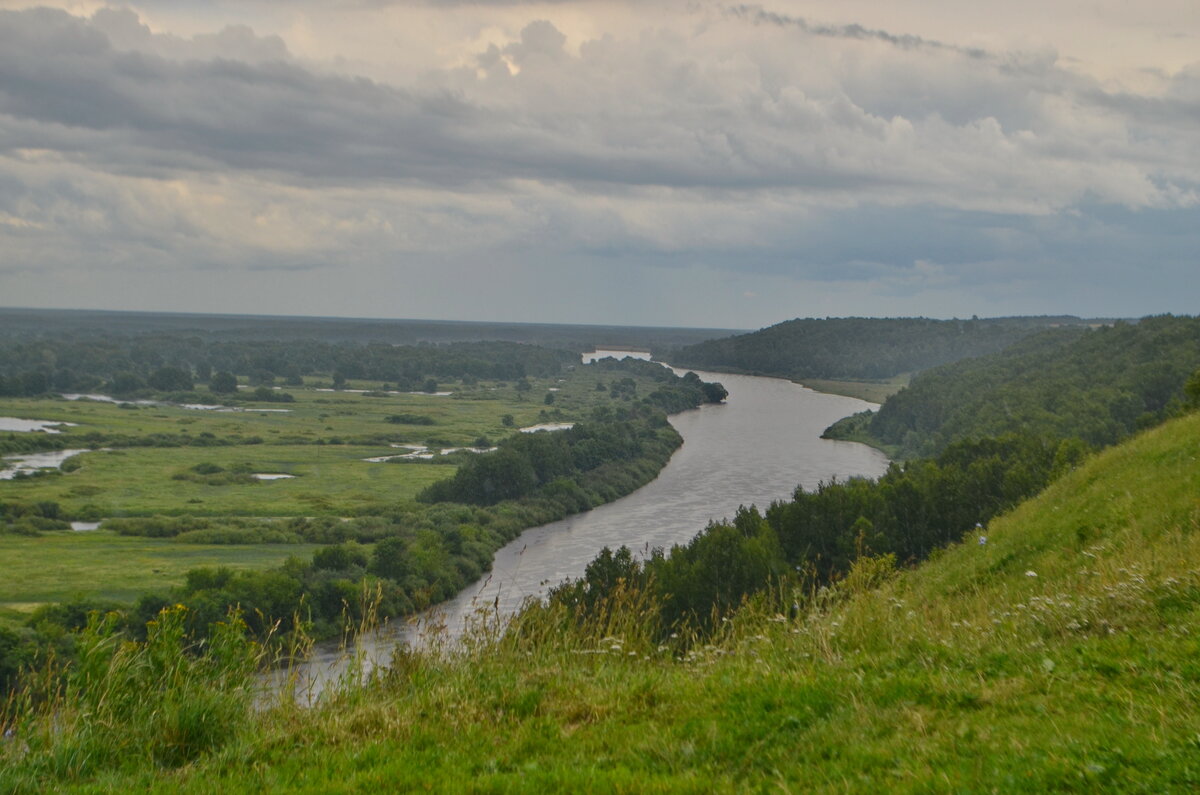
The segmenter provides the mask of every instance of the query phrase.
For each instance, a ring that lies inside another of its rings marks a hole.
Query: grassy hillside
[[[114,712],[110,702],[60,703],[50,718],[17,726],[15,738],[1,745],[0,788],[31,792],[54,786],[95,790],[213,791],[415,789],[462,791],[1031,791],[1071,790],[1182,791],[1200,786],[1200,636],[1200,413],[1154,429],[1096,457],[987,528],[983,546],[972,535],[916,569],[895,573],[887,560],[862,560],[844,582],[805,601],[790,593],[748,607],[707,644],[655,646],[646,641],[637,603],[627,603],[573,635],[550,634],[546,617],[529,611],[517,631],[498,643],[483,635],[458,656],[406,655],[376,682],[347,686],[312,711],[285,706],[262,713],[230,708],[210,694],[191,712],[155,704]],[[162,703],[171,705],[178,683],[162,690]],[[240,690],[224,681],[232,703],[241,704]],[[190,677],[215,677],[192,664]]]

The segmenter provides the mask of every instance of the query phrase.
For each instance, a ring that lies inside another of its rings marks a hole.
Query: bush
[[[408,413],[391,415],[386,418],[387,423],[423,426],[430,426],[435,425],[435,421],[431,416]]]

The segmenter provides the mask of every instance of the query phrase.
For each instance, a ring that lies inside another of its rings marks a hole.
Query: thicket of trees
[[[574,619],[585,620],[619,591],[648,593],[656,606],[658,630],[665,636],[686,623],[702,630],[751,595],[783,579],[798,580],[811,587],[825,586],[844,576],[862,556],[891,556],[903,563],[914,562],[1043,489],[1057,475],[1075,465],[1086,452],[1077,442],[1024,435],[1012,435],[1001,438],[956,443],[936,458],[892,466],[879,480],[856,479],[823,483],[814,491],[797,490],[792,501],[772,503],[763,516],[756,508],[741,508],[731,522],[714,523],[687,544],[654,551],[642,562],[627,549],[605,550],[588,566],[584,578],[557,588],[551,595],[552,604],[566,605]]]
[[[939,320],[924,318],[854,318],[794,319],[748,334],[712,340],[681,348],[671,353],[670,361],[678,366],[719,369],[797,379],[812,378],[839,379],[885,379],[901,373],[917,371],[945,363],[998,351],[1029,335],[1052,325],[1070,326],[1084,322],[1075,317],[1020,317],[964,320]]]
[[[1113,444],[1137,430],[1157,424],[1183,404],[1185,383],[1200,366],[1200,318],[1165,315],[1088,330],[1050,331],[1030,337],[1001,352],[936,368],[917,375],[908,387],[888,399],[874,415],[862,415],[831,427],[827,435],[842,439],[858,433],[897,449],[902,457],[935,454],[957,440],[1020,432],[1079,439],[1094,447]]]

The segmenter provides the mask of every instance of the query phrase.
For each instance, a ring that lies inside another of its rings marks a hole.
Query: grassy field
[[[13,614],[24,614],[41,604],[65,601],[77,595],[126,603],[149,591],[162,592],[183,582],[187,570],[201,566],[224,566],[232,568],[262,568],[280,564],[290,555],[309,555],[316,545],[302,544],[278,545],[204,545],[179,543],[171,539],[125,537],[103,530],[87,532],[49,532],[37,537],[0,535],[0,559],[4,560],[4,575],[0,580],[0,609]]]
[[[857,398],[875,403],[881,403],[889,397],[908,385],[912,373],[904,373],[883,381],[854,381],[819,379],[804,379],[799,383],[817,391]]]
[[[634,602],[575,634],[552,631],[553,623],[533,615],[519,634],[497,642],[481,635],[457,655],[406,654],[373,684],[345,686],[311,711],[288,706],[229,719],[236,730],[210,743],[209,755],[167,771],[110,725],[104,741],[129,747],[104,758],[99,740],[62,709],[41,727],[22,727],[29,750],[9,744],[0,784],[29,793],[47,785],[96,791],[358,791],[362,790],[684,792],[736,791],[903,792],[1194,791],[1200,784],[1200,633],[1200,415],[1191,415],[1102,453],[987,528],[985,545],[972,534],[915,569],[896,572],[888,560],[863,559],[846,580],[792,612],[790,592],[748,607],[709,642],[683,647],[678,639],[660,645],[647,635]],[[89,768],[77,755],[87,749],[98,761]]]
[[[71,441],[93,432],[127,439],[172,434],[213,441],[213,446],[124,447],[77,456],[77,470],[49,476],[0,482],[0,501],[58,501],[67,515],[120,516],[163,514],[281,516],[310,515],[349,515],[381,503],[412,497],[431,482],[454,475],[454,466],[413,461],[402,464],[369,463],[362,459],[406,452],[388,444],[424,444],[435,450],[472,445],[483,436],[492,442],[544,419],[549,410],[569,420],[581,419],[592,406],[612,401],[607,391],[596,391],[597,380],[609,381],[613,376],[582,367],[560,378],[531,381],[532,388],[523,393],[510,384],[443,385],[452,395],[399,394],[372,397],[361,393],[318,391],[315,387],[289,388],[295,403],[244,403],[236,413],[191,410],[175,406],[141,406],[130,409],[104,402],[18,399],[0,400],[0,415],[72,422],[77,424],[56,437],[72,449],[85,445]],[[293,474],[295,480],[217,485],[197,480],[172,479],[205,462],[223,467],[246,465],[254,472]],[[427,417],[432,425],[391,424],[386,418],[399,415]],[[350,383],[348,389],[377,389],[380,384]],[[544,395],[554,394],[554,405],[544,404]],[[643,391],[653,390],[643,378]]]
[[[102,517],[156,515],[239,516],[348,515],[413,496],[428,484],[453,474],[455,467],[414,461],[397,464],[367,462],[363,459],[407,452],[386,446],[328,445],[258,445],[203,448],[133,448],[85,453],[77,457],[80,469],[57,476],[23,479],[0,486],[7,498],[24,501],[55,500],[71,515],[86,508]],[[196,465],[208,463],[224,468],[247,466],[252,472],[292,474],[295,478],[211,485],[204,480],[176,480],[175,475],[190,475]]]
[[[87,447],[84,436],[97,441],[94,450],[72,458],[64,471],[0,482],[0,503],[58,503],[62,518],[85,519],[157,515],[219,517],[352,516],[382,512],[457,471],[452,457],[379,464],[364,459],[410,452],[391,445],[425,445],[433,451],[474,445],[482,437],[493,443],[525,426],[551,419],[579,420],[595,406],[619,404],[606,385],[630,374],[581,366],[554,379],[530,379],[530,388],[520,391],[514,381],[439,385],[451,395],[409,394],[370,395],[352,391],[328,392],[319,381],[285,389],[296,401],[254,403],[244,391],[237,396],[238,411],[218,412],[164,405],[124,407],[104,402],[55,399],[0,399],[0,415],[76,423],[53,438],[71,449]],[[186,569],[202,564],[227,563],[251,567],[272,567],[291,554],[306,556],[312,551],[308,545],[192,547],[167,540],[120,538],[103,533],[49,533],[39,538],[0,535],[0,604],[21,608],[79,593],[126,600],[155,587],[177,583]],[[251,480],[247,473],[290,474],[294,478],[268,481]],[[428,418],[429,424],[394,423],[387,418],[400,415]],[[346,390],[379,390],[381,383],[350,382]],[[648,378],[634,377],[641,395],[656,387]],[[196,467],[220,472],[206,477]]]

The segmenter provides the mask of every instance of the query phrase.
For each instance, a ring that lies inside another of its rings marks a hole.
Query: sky
[[[1200,4],[1194,0],[1014,0],[989,4],[946,0],[815,0],[808,2],[421,0],[161,0],[37,4],[0,0],[0,306],[756,328],[795,317],[1056,314],[1108,317],[1196,313],[1200,303]]]

